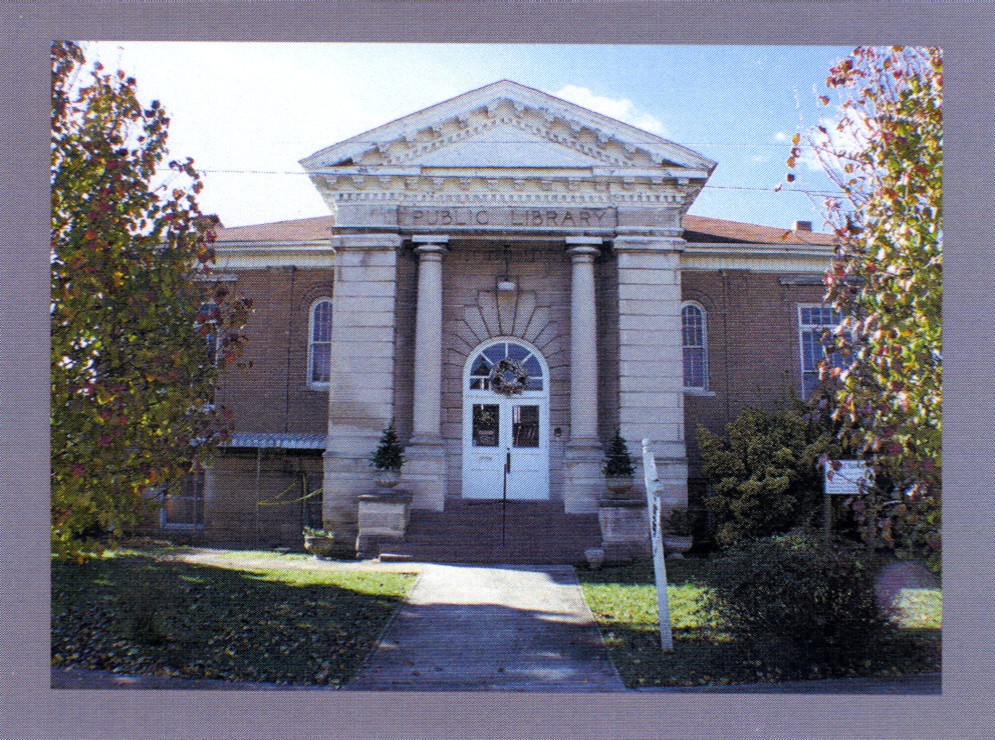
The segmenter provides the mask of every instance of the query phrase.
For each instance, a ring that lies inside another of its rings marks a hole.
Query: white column
[[[567,513],[592,513],[597,511],[597,502],[603,492],[603,479],[601,471],[602,449],[598,437],[598,403],[597,314],[595,290],[594,260],[600,252],[599,247],[603,242],[600,238],[578,236],[566,238],[567,250],[572,262],[571,272],[570,357],[570,437],[567,445],[564,469],[564,508]]]
[[[570,405],[570,442],[596,441],[598,431],[597,422],[598,414],[597,391],[598,373],[594,259],[599,253],[600,238],[584,237],[568,237],[566,241],[572,262],[571,295],[570,378],[571,382]]]
[[[445,246],[449,238],[445,236],[417,236],[412,240],[416,243],[415,252],[419,256],[415,348],[415,363],[413,425],[413,435],[416,441],[438,440],[441,436],[442,315],[442,259],[447,250]]]
[[[448,237],[435,235],[413,236],[418,263],[417,306],[416,310],[414,388],[412,436],[405,451],[406,462],[402,472],[402,488],[413,495],[412,508],[443,511],[446,489],[445,449],[441,434],[442,394],[442,329],[443,317],[442,288],[442,259],[447,250]]]

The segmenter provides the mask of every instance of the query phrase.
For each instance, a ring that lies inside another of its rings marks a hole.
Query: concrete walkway
[[[411,593],[379,641],[373,655],[345,690],[408,690],[591,692],[625,691],[623,685],[609,657],[591,613],[584,600],[573,569],[568,566],[464,566],[427,564]]]

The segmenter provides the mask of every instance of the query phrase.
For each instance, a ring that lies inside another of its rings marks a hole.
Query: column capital
[[[418,247],[423,246],[446,246],[449,241],[449,235],[413,235],[411,238],[412,242]]]
[[[419,256],[419,262],[434,261],[441,261],[443,256],[448,253],[447,242],[448,244],[448,236],[416,236],[412,238],[415,245],[414,252]]]
[[[434,244],[418,245],[413,251],[419,256],[419,263],[430,262],[441,262],[443,257],[449,251],[445,246]]]
[[[574,262],[591,262],[595,256],[600,255],[600,248],[603,243],[603,239],[597,237],[577,236],[570,236],[565,238],[565,242],[567,246],[566,251]]]

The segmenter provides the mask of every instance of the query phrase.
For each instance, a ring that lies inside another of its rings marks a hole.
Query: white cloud
[[[596,94],[588,88],[571,85],[566,85],[553,95],[632,125],[652,133],[663,136],[669,135],[665,126],[659,119],[649,113],[639,110],[629,98],[613,98]]]
[[[790,139],[790,135],[782,131],[777,131],[773,136],[774,141],[781,143],[787,143]]]
[[[818,127],[824,128],[825,134],[817,128],[812,135],[815,145],[821,147],[828,147],[829,151],[834,151],[844,155],[857,153],[865,149],[872,134],[872,130],[866,121],[861,119],[854,111],[848,113],[853,124],[839,129],[839,119],[824,116],[819,119]],[[811,145],[803,148],[799,162],[804,165],[811,171],[821,171],[823,167]],[[828,161],[833,162],[832,156]]]

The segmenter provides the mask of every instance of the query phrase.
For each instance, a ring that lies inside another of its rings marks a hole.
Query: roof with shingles
[[[701,216],[687,215],[684,219],[684,238],[690,242],[720,242],[758,244],[813,245],[833,245],[834,237],[829,234],[773,227]],[[328,239],[335,222],[334,216],[324,216],[218,229],[217,242],[224,243],[295,243],[318,241]]]

